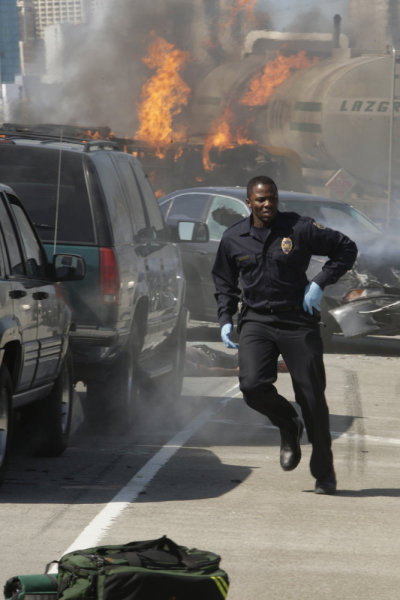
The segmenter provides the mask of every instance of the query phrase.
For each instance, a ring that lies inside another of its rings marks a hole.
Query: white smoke
[[[280,31],[311,32],[320,33],[330,31],[334,14],[341,14],[345,26],[348,12],[349,0],[258,0],[257,6],[260,10],[269,11],[273,19],[274,27]]]

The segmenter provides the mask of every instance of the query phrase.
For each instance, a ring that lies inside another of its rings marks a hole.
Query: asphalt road
[[[124,437],[91,435],[78,426],[64,455],[56,459],[35,459],[27,456],[19,439],[12,454],[6,479],[0,491],[1,546],[0,551],[0,585],[15,574],[43,573],[46,564],[73,548],[82,548],[101,543],[121,543],[167,535],[178,543],[218,552],[231,581],[229,600],[322,600],[336,598],[360,600],[398,600],[400,585],[400,520],[399,516],[400,466],[400,369],[396,342],[378,355],[355,348],[328,353],[325,358],[328,384],[327,390],[339,491],[334,497],[313,494],[314,482],[307,467],[311,449],[304,434],[302,443],[303,459],[296,470],[287,474],[279,468],[279,437],[277,429],[244,405],[234,377],[186,377],[182,398],[172,407],[150,406],[130,434]],[[277,383],[280,392],[293,399],[289,375],[281,372]],[[221,343],[213,341],[208,345],[223,350]],[[77,410],[75,424],[81,422]]]

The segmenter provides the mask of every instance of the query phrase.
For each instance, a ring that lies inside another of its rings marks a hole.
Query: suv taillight
[[[116,304],[119,300],[120,282],[118,266],[116,261],[114,252],[112,248],[100,248],[100,299],[103,304]]]

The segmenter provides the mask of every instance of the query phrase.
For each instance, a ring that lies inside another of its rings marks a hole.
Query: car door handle
[[[34,292],[32,295],[32,297],[36,300],[38,300],[45,299],[49,297],[49,294],[46,292]]]
[[[27,295],[27,292],[23,290],[12,290],[9,292],[9,296],[14,299],[18,299],[23,297]]]

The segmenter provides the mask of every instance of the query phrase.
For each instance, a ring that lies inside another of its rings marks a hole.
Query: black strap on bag
[[[116,547],[117,552],[113,553],[110,547],[99,547],[96,552],[103,560],[107,564],[107,555],[123,559],[125,559],[130,566],[145,567],[155,569],[165,569],[166,567],[170,569],[181,569],[185,567],[189,570],[194,570],[206,565],[210,562],[206,557],[201,561],[196,557],[191,555],[165,535],[159,538],[142,542],[134,542],[128,543],[123,546]],[[215,555],[215,563],[219,563],[219,557]]]

